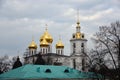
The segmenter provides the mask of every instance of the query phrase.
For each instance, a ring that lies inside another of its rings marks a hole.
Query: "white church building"
[[[56,44],[56,52],[52,52],[52,46],[53,38],[49,33],[47,29],[45,31],[43,35],[41,36],[39,42],[40,40],[39,49],[38,48],[37,44],[36,44],[33,39],[32,41],[28,47],[28,48],[25,54],[24,55],[24,63],[27,64],[34,64],[37,58],[37,57],[39,54],[43,56],[42,57],[47,63],[47,65],[63,65],[83,71],[87,71],[87,58],[86,54],[87,50],[86,51],[87,47],[87,39],[85,39],[85,37],[84,33],[81,33],[81,28],[79,19],[78,18],[76,25],[76,32],[72,34],[72,36],[70,40],[70,49],[71,51],[69,56],[64,54],[64,44],[63,44],[61,39],[59,39],[59,40]]]

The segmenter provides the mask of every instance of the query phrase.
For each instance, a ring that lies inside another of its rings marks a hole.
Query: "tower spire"
[[[80,33],[80,26],[79,15],[79,10],[77,10],[77,23],[75,24],[77,24],[76,28],[76,32],[79,33]]]
[[[48,30],[48,26],[49,25],[45,24],[46,28],[45,30],[47,31]]]
[[[77,25],[81,24],[80,23],[79,16],[79,9],[77,9]]]
[[[34,41],[34,36],[32,34],[32,41]]]

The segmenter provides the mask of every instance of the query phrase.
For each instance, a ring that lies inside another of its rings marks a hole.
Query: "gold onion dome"
[[[31,48],[36,49],[37,49],[37,45],[34,41],[33,39],[28,48],[31,49]]]
[[[45,39],[45,38],[43,38],[43,39],[40,43],[40,47],[46,47],[50,45],[48,43]]]
[[[40,42],[44,39],[44,35],[43,34],[40,38]]]
[[[46,30],[42,36],[41,35],[40,42],[44,39],[49,43],[52,43],[53,41],[53,40],[52,36],[48,33],[47,28]]]
[[[64,48],[64,44],[62,42],[60,38],[56,45],[56,48]]]
[[[81,39],[81,35],[82,36],[80,32],[77,32],[75,35],[76,40],[77,39]]]

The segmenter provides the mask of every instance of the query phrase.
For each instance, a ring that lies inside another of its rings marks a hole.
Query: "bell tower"
[[[70,39],[71,49],[71,55],[80,55],[85,52],[86,52],[86,49],[87,45],[86,47],[87,39],[86,40],[83,32],[82,34],[80,29],[81,29],[79,18],[79,13],[78,11],[77,16],[78,20],[77,18],[76,28],[76,32],[72,34],[72,38]]]
[[[72,38],[70,40],[71,50],[70,48],[71,52],[71,58],[72,62],[71,60],[72,64],[72,67],[76,69],[79,69],[85,71],[86,60],[85,62],[86,58],[86,54],[85,56],[86,52],[87,42],[87,39],[85,39],[84,33],[81,33],[81,28],[79,18],[79,12],[77,12],[77,17],[76,28],[76,32],[72,34]]]

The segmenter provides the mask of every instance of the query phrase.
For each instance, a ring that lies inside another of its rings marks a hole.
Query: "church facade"
[[[87,39],[85,39],[85,37],[84,33],[81,33],[81,28],[79,19],[78,18],[76,25],[76,32],[72,34],[72,36],[70,40],[70,49],[71,51],[69,56],[64,54],[64,44],[63,44],[61,39],[59,39],[59,40],[56,44],[56,52],[54,53],[52,52],[52,48],[53,44],[52,46],[53,39],[51,35],[49,33],[47,29],[45,31],[43,35],[41,36],[39,42],[40,40],[39,49],[38,48],[38,47],[34,40],[32,40],[32,41],[28,47],[28,48],[25,54],[24,55],[24,63],[27,64],[34,64],[37,58],[37,56],[41,55],[43,59],[44,59],[48,66],[49,65],[60,65],[69,66],[69,67],[83,71],[87,71],[87,58],[86,54],[87,50],[86,52],[87,46]]]

